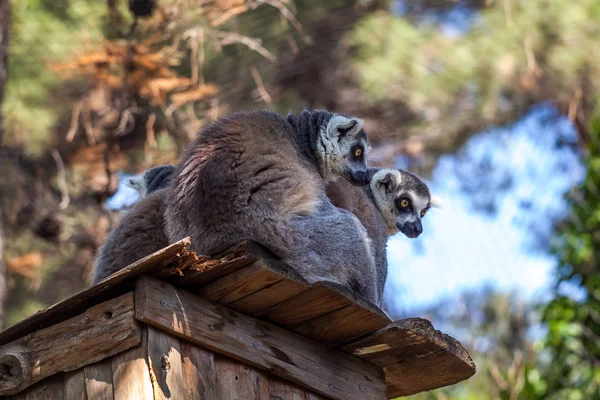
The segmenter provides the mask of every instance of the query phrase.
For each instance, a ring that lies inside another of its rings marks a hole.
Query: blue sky
[[[554,109],[544,105],[533,108],[525,118],[510,127],[491,130],[474,136],[457,154],[445,155],[439,159],[429,182],[432,192],[445,198],[444,209],[431,211],[424,220],[424,233],[413,241],[398,233],[388,241],[388,255],[389,271],[385,294],[387,302],[392,304],[391,313],[398,315],[408,315],[414,310],[431,305],[441,298],[456,298],[460,292],[487,284],[502,291],[513,290],[525,299],[536,301],[546,294],[554,282],[552,274],[556,261],[548,252],[548,244],[552,237],[552,223],[566,214],[568,209],[563,195],[583,179],[585,172],[579,154],[573,145],[576,139],[575,130],[567,119],[558,115]]]

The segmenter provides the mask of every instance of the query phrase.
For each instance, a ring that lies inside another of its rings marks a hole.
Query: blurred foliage
[[[416,117],[411,123],[433,142],[447,140],[495,125],[516,121],[531,105],[544,101],[551,101],[574,121],[579,118],[584,122],[593,110],[600,84],[600,50],[596,39],[600,34],[600,3],[595,0],[570,1],[566,0],[506,0],[502,1],[487,1],[485,6],[477,12],[462,5],[457,9],[464,19],[450,31],[447,14],[436,14],[426,9],[414,16],[406,0],[397,2],[409,7],[406,18],[381,11],[364,17],[348,37],[353,55],[352,66],[362,89],[367,92],[372,103],[396,99],[406,103]]]
[[[554,246],[554,252],[559,258],[560,263],[557,269],[557,286],[555,298],[543,307],[543,320],[549,332],[539,346],[540,362],[528,372],[528,381],[530,392],[527,398],[557,400],[567,399],[571,400],[600,398],[600,252],[600,154],[600,117],[595,117],[591,124],[592,139],[589,143],[588,172],[584,183],[574,191],[570,199],[572,204],[570,216],[559,226]]]
[[[106,21],[106,6],[101,2],[90,0],[81,1],[63,0],[25,0],[12,3],[12,28],[8,68],[9,76],[5,101],[2,105],[5,121],[5,145],[21,145],[36,153],[41,153],[49,142],[51,137],[48,133],[59,116],[73,106],[68,102],[63,102],[60,93],[69,88],[61,88],[61,79],[49,68],[51,63],[62,60],[77,52],[80,47],[101,38],[101,30]]]
[[[530,336],[532,330],[539,321],[530,304],[520,299],[517,293],[501,293],[488,286],[479,289],[466,291],[458,298],[442,299],[436,304],[418,313],[431,320],[436,328],[452,334],[469,350],[477,367],[477,374],[464,383],[413,396],[417,400],[440,400],[453,399],[474,400],[519,399],[526,384],[526,373],[527,365],[535,361],[536,356]]]

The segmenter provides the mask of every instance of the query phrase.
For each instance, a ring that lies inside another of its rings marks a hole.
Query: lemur
[[[168,187],[176,167],[173,165],[163,165],[161,166],[153,167],[140,174],[127,179],[126,184],[130,187],[137,190],[141,198],[145,198],[149,194],[157,190]]]
[[[343,180],[329,182],[326,187],[326,193],[333,205],[349,211],[356,215],[366,229],[371,242],[371,248],[375,261],[377,273],[376,287],[378,300],[382,302],[384,288],[387,277],[387,269],[386,246],[388,237],[400,231],[410,238],[414,238],[422,234],[422,227],[421,220],[425,215],[430,207],[440,207],[443,200],[431,195],[427,186],[419,177],[406,171],[393,169],[370,169],[372,177],[369,186],[357,187],[349,184]]]
[[[229,114],[204,128],[186,150],[176,170],[167,194],[168,202],[165,214],[167,238],[172,242],[190,235],[192,250],[199,254],[214,254],[245,240],[251,240],[264,246],[311,283],[318,281],[329,281],[349,288],[373,303],[380,303],[372,283],[377,278],[368,235],[355,215],[332,206],[325,193],[325,182],[342,177],[355,184],[368,184],[367,155],[368,144],[363,120],[323,111],[304,111],[298,115],[282,116],[271,111],[259,110]]]
[[[96,283],[100,281],[128,265],[167,246],[169,242],[166,235],[164,223],[164,214],[166,206],[165,199],[165,189],[170,183],[175,167],[171,165],[165,165],[152,168],[139,175],[127,179],[126,184],[139,192],[140,200],[134,205],[129,213],[123,215],[117,226],[112,231],[103,245],[99,248],[92,283]]]

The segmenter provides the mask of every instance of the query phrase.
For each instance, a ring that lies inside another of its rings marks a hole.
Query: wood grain
[[[307,290],[309,286],[289,279],[285,279],[254,293],[248,295],[227,305],[231,308],[251,316],[260,316],[271,309],[276,305],[296,296],[303,291]]]
[[[458,383],[472,376],[476,370],[475,365],[465,349],[454,339],[434,329],[429,321],[418,318],[413,318],[394,322],[385,328],[341,348],[347,352],[381,367],[386,371],[386,380],[388,391],[388,397],[392,398],[402,396],[406,396]]]
[[[285,301],[273,307],[270,311],[266,312],[263,316],[272,321],[280,325],[289,329],[296,327],[301,324],[311,320],[322,316],[347,306],[351,304],[351,299],[321,283],[317,283],[312,287]]]
[[[119,354],[112,358],[113,382],[114,400],[147,399],[153,399],[153,388],[147,362],[145,355],[145,345],[140,345]]]
[[[84,367],[72,372],[65,373],[64,378],[64,396],[65,400],[93,400],[91,398],[86,397],[85,377],[84,372]]]
[[[385,386],[382,370],[356,358],[268,323],[256,320],[155,279],[144,276],[139,279],[136,288],[136,317],[140,320],[211,350],[266,370],[276,375],[309,388],[318,393],[337,399],[385,399]]]
[[[182,378],[184,383],[186,400],[206,400],[219,399],[217,387],[217,377],[215,365],[214,353],[192,344],[184,340],[180,340],[180,346],[182,361]]]
[[[339,346],[360,337],[385,327],[392,322],[387,316],[373,312],[373,311],[355,303],[348,306],[304,323],[294,328],[294,331],[317,341],[334,346]]]
[[[173,399],[184,399],[185,390],[184,386],[182,370],[182,359],[180,351],[178,339],[152,327],[147,326],[147,347],[148,359],[154,390],[154,400]]]
[[[197,293],[201,296],[209,300],[225,305],[247,296],[284,279],[284,276],[267,269],[263,262],[259,260],[236,271],[214,281],[198,290]]]
[[[64,400],[64,380],[62,375],[56,375],[34,385],[25,392],[23,396],[25,400]]]
[[[45,378],[64,371],[71,371],[111,356],[138,344],[141,338],[140,329],[134,318],[133,293],[129,293],[97,305],[77,316],[44,329],[40,330],[0,347],[0,371],[11,371],[0,375],[0,395],[13,394]]]
[[[103,360],[103,361],[90,365],[84,367],[85,385],[85,390],[87,394],[87,400],[112,400],[114,395],[113,392],[113,375],[111,363],[111,360]]]

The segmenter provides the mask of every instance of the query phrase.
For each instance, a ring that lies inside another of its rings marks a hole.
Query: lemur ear
[[[444,201],[443,199],[437,196],[432,195],[430,198],[430,207],[438,208],[442,208],[443,207]]]
[[[327,128],[328,134],[332,136],[347,137],[355,137],[362,129],[364,124],[364,120],[357,118],[350,118],[340,115],[334,115],[328,123]]]
[[[384,175],[376,180],[376,184],[378,188],[382,189],[387,193],[391,193],[395,191],[397,186],[399,182],[397,182],[397,176],[390,172],[389,172]]]
[[[137,177],[128,178],[125,183],[126,183],[126,185],[136,190],[141,190],[142,186],[141,187],[140,177],[136,176]]]

